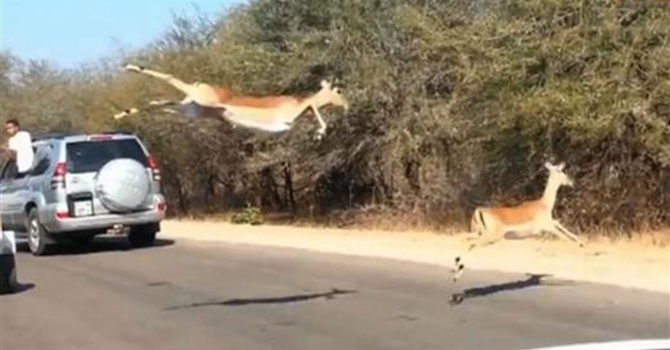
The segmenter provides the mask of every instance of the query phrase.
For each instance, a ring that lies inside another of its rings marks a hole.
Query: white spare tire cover
[[[144,202],[149,192],[150,182],[146,168],[138,162],[132,159],[120,158],[111,161],[104,165],[98,173],[95,186],[95,190],[98,197],[104,206],[109,210],[115,212],[124,212],[134,210]]]

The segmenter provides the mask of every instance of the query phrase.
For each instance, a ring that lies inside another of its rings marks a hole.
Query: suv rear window
[[[67,166],[68,172],[75,173],[95,172],[102,168],[109,161],[119,158],[130,158],[135,160],[146,167],[148,167],[148,159],[140,145],[135,139],[123,139],[119,140],[84,141],[68,143],[66,147],[67,157]]]

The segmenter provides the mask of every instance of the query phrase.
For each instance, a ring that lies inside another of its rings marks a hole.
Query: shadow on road
[[[156,239],[154,245],[144,248],[132,248],[125,237],[117,237],[101,236],[95,238],[92,242],[86,245],[78,244],[74,242],[66,241],[57,243],[51,247],[48,255],[78,255],[113,252],[120,252],[132,250],[159,248],[169,246],[175,244],[174,240],[162,239]],[[17,242],[17,251],[29,253],[27,241]]]
[[[572,285],[572,282],[546,282],[542,280],[546,277],[550,277],[552,275],[544,274],[529,274],[527,279],[504,283],[472,288],[467,289],[460,293],[453,293],[450,301],[450,305],[457,305],[468,299],[487,296],[502,292],[519,290],[539,286],[549,286]]]
[[[26,291],[33,289],[36,285],[32,283],[21,284],[23,283],[18,283],[14,288],[13,292],[7,293],[0,293],[0,294],[3,298],[8,297],[10,297],[14,295],[20,294]]]
[[[331,291],[322,293],[305,294],[279,297],[258,298],[238,299],[231,299],[223,301],[215,301],[195,303],[179,306],[165,308],[164,311],[168,311],[187,308],[192,308],[208,306],[241,306],[255,304],[283,304],[301,302],[322,298],[328,300],[334,299],[336,296],[340,295],[356,293],[357,291],[333,289]]]

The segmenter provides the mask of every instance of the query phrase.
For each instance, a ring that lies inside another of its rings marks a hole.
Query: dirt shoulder
[[[580,248],[573,244],[561,241],[541,241],[537,240],[507,241],[466,252],[468,244],[461,235],[450,236],[424,232],[393,232],[385,231],[329,229],[263,225],[259,226],[235,225],[217,222],[165,220],[162,225],[160,236],[166,238],[237,243],[295,248],[334,253],[397,259],[445,266],[445,277],[450,278],[454,257],[461,255],[467,268],[510,272],[550,274],[554,277],[589,282],[603,283],[666,293],[670,294],[670,249],[642,243],[628,242],[589,242],[585,248]]]

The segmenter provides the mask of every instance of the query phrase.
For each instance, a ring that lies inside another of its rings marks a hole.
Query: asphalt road
[[[358,258],[292,250],[233,245],[162,241],[156,247],[128,251],[124,241],[102,239],[88,249],[61,248],[52,256],[38,258],[25,253],[17,255],[19,278],[24,287],[20,293],[0,297],[0,349],[5,350],[183,349],[285,349],[289,350],[400,349],[490,349],[507,350],[582,342],[670,336],[669,305],[668,295],[526,275],[468,271],[456,285],[451,282],[449,271],[439,267],[387,260]]]

